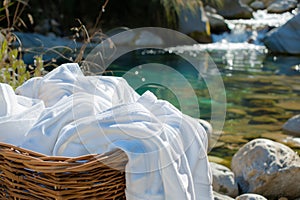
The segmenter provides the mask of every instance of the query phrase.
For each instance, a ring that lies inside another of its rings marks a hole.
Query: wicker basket
[[[0,143],[0,199],[42,199],[61,199],[65,200],[76,199],[125,199],[125,166],[128,160],[125,153],[120,150],[101,155],[90,155],[73,158],[48,156],[4,143]]]

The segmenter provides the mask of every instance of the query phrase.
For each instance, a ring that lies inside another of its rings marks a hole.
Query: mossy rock
[[[282,125],[275,124],[277,125],[273,124],[259,124],[257,125],[249,125],[248,129],[252,129],[253,131],[253,129],[257,130],[266,131],[270,132],[269,131],[273,132],[276,131],[280,131],[282,129],[281,126]]]
[[[284,112],[281,114],[274,114],[270,116],[274,118],[275,118],[279,121],[285,122],[289,119],[295,115],[292,113],[288,113]]]
[[[284,94],[292,92],[292,88],[287,86],[263,86],[265,87],[255,88],[253,90],[254,92],[259,93],[264,93],[268,92],[269,93]]]
[[[261,134],[261,137],[264,138],[270,139],[276,141],[276,142],[280,142],[282,143],[287,137],[288,136],[281,133],[283,132],[278,131],[280,132],[268,132]]]
[[[266,99],[262,100],[256,99],[254,100],[246,101],[247,105],[251,107],[259,107],[274,106],[276,103],[276,101],[271,99]]]
[[[249,122],[249,124],[268,124],[277,123],[278,121],[277,119],[267,116],[256,116],[258,117],[253,117]]]
[[[246,143],[249,141],[245,139],[244,140],[243,136],[237,135],[228,135],[224,134],[226,135],[223,134],[219,139],[221,141],[227,143]]]
[[[277,107],[282,108],[286,110],[296,111],[300,111],[300,102],[298,101],[284,101],[286,102],[281,102],[276,104]]]
[[[230,168],[231,161],[220,157],[209,155],[208,158],[209,161],[212,162],[220,164],[225,166],[229,168]]]
[[[252,115],[258,116],[272,114],[279,114],[284,113],[284,109],[271,107],[262,107],[258,108],[252,108],[248,109],[248,113],[250,113]]]
[[[243,97],[245,98],[243,99],[248,100],[278,100],[287,98],[289,97],[279,95],[263,94],[250,94]]]
[[[234,119],[243,117],[247,115],[247,112],[241,109],[235,108],[228,108],[226,112],[226,118],[229,119]]]

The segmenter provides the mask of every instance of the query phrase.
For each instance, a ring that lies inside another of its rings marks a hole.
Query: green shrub
[[[42,56],[37,56],[35,59],[35,67],[27,66],[22,59],[21,51],[22,51],[21,47],[19,48],[12,48],[11,44],[17,40],[16,36],[12,33],[16,27],[18,29],[20,25],[24,25],[24,21],[20,17],[23,11],[25,6],[27,6],[28,1],[14,0],[3,0],[0,9],[0,20],[6,22],[6,27],[0,29],[0,82],[10,84],[13,88],[17,87],[27,80],[33,76],[41,76],[43,71],[43,61]]]
[[[5,39],[3,39],[1,44],[0,55],[0,82],[2,83],[6,83],[10,85],[14,88],[18,87],[20,85],[31,77],[34,76],[40,76],[42,75],[43,65],[42,57],[40,56],[35,58],[36,67],[33,69],[29,69],[33,67],[27,66],[24,62],[20,57],[20,54],[18,49],[11,49],[8,44],[8,41]]]

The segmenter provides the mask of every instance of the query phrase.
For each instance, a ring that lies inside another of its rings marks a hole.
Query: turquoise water
[[[256,11],[253,19],[242,20],[225,20],[232,32],[213,36],[214,43],[208,44],[199,44],[191,46],[180,46],[162,50],[146,49],[130,52],[114,61],[107,70],[106,75],[123,76],[136,91],[141,94],[148,90],[152,91],[158,98],[166,100],[170,102],[184,113],[196,118],[204,119],[212,123],[214,130],[211,142],[210,160],[224,164],[229,165],[232,156],[242,145],[255,138],[268,138],[285,144],[300,152],[300,139],[283,133],[280,127],[291,117],[300,113],[300,56],[294,56],[271,55],[263,44],[262,40],[270,27],[279,27],[292,18],[293,14],[289,12],[281,14],[270,14],[265,11]]]
[[[185,113],[196,118],[211,120],[211,106],[215,103],[211,96],[210,92],[205,81],[206,78],[215,72],[210,71],[210,65],[216,65],[221,75],[225,86],[227,102],[226,120],[217,143],[214,146],[210,153],[211,159],[217,159],[217,162],[228,164],[232,156],[237,150],[242,145],[254,138],[261,137],[272,139],[288,145],[298,151],[300,148],[299,138],[282,134],[281,128],[282,124],[289,118],[294,115],[300,113],[300,57],[268,55],[264,47],[258,46],[250,46],[250,49],[245,43],[243,48],[234,47],[234,43],[230,49],[211,48],[195,46],[178,47],[174,49],[166,51],[158,50],[142,50],[129,53],[116,60],[107,70],[106,75],[122,76],[141,94],[148,90],[152,91],[158,98],[167,100],[180,109]],[[198,60],[201,66],[201,70],[197,70],[188,62],[182,58],[182,54],[188,54]],[[197,97],[197,102],[192,101],[187,91],[191,89],[191,87]],[[162,68],[156,69],[157,63],[163,64]],[[169,67],[175,70],[164,70],[164,66],[166,69]],[[204,65],[207,69],[202,71]],[[183,77],[178,77],[179,73]],[[184,80],[188,81],[188,85]]]

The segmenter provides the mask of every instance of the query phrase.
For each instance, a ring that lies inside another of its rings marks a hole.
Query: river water
[[[270,27],[277,27],[283,24],[294,15],[290,13],[279,14],[268,14],[264,11],[257,11],[251,20],[231,20],[227,21],[232,33],[225,33],[221,35],[213,35],[214,43],[175,47],[165,51],[149,49],[129,53],[115,61],[108,70],[110,75],[124,76],[132,68],[138,66],[138,70],[134,71],[128,83],[135,85],[135,77],[146,77],[153,76],[175,85],[179,93],[174,92],[168,88],[158,84],[146,84],[136,89],[140,93],[150,90],[160,98],[168,100],[181,110],[183,103],[187,108],[184,112],[194,117],[199,117],[210,121],[211,117],[213,101],[211,93],[205,82],[205,73],[200,73],[180,56],[186,54],[197,58],[208,66],[215,65],[221,74],[225,88],[227,103],[226,119],[222,130],[218,130],[220,135],[209,154],[210,160],[224,164],[229,165],[232,156],[242,145],[255,138],[261,137],[271,139],[286,144],[300,153],[300,139],[282,133],[281,126],[292,116],[300,113],[300,57],[294,56],[271,55],[261,41]],[[171,72],[150,69],[142,65],[149,63],[159,63],[170,66],[185,77],[189,82],[198,98],[199,112],[193,112],[198,109],[187,97],[186,100],[178,99],[178,94],[185,94],[188,88]],[[213,73],[208,70],[206,73]]]

